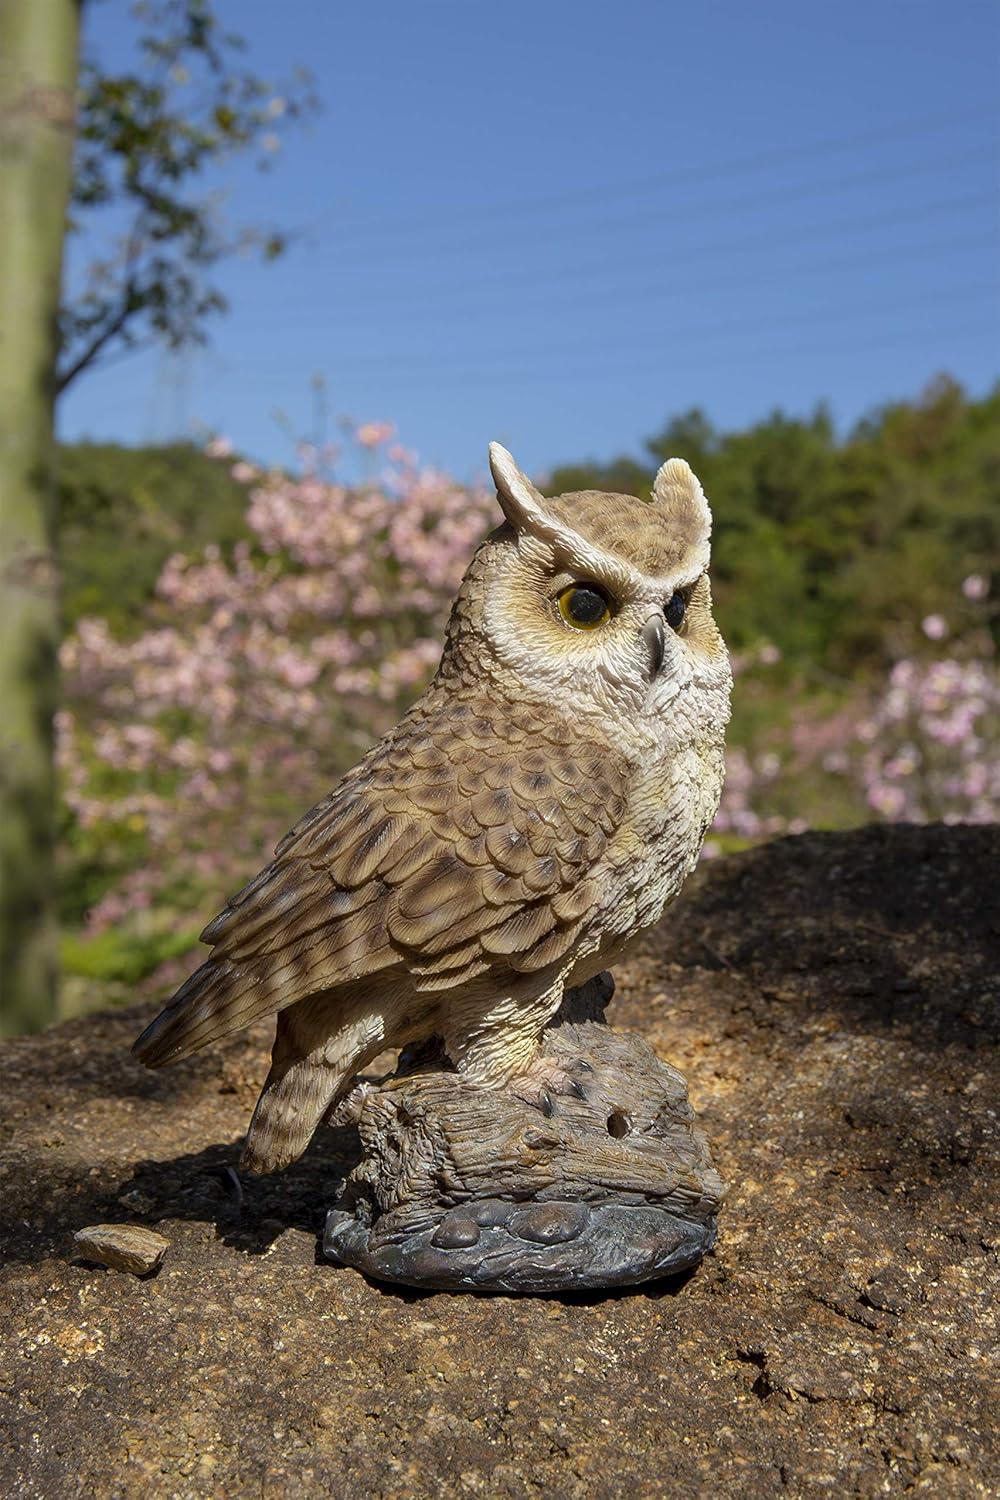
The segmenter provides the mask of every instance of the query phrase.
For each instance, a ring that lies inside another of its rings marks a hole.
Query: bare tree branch
[[[55,378],[55,395],[61,395],[77,376],[94,362],[103,348],[121,332],[128,322],[134,308],[134,285],[128,283],[117,311],[99,330],[69,366],[62,370],[57,370]]]

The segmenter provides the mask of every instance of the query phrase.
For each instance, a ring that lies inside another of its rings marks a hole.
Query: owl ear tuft
[[[675,457],[667,460],[658,471],[653,484],[652,499],[665,513],[669,524],[689,533],[693,542],[707,540],[711,532],[712,518],[709,506],[700,483],[685,460]]]
[[[499,443],[491,442],[489,446],[489,460],[499,502],[507,521],[518,531],[525,531],[545,536],[553,529],[547,514],[545,499],[518,467],[512,455]]]
[[[542,495],[519,469],[510,453],[494,441],[489,447],[490,468],[496,485],[498,499],[506,519],[518,535],[542,542],[566,565],[580,570],[581,574],[598,577],[610,588],[624,594],[632,578],[629,568],[609,553],[591,543],[559,517]]]

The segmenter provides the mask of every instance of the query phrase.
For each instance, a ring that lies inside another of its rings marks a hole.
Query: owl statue
[[[281,841],[272,860],[203,931],[212,953],[138,1039],[133,1051],[150,1068],[167,1064],[277,1012],[272,1064],[249,1127],[243,1161],[254,1172],[273,1172],[299,1158],[320,1122],[331,1117],[363,1068],[384,1050],[436,1036],[457,1070],[474,1086],[507,1088],[550,1114],[560,1094],[582,1085],[539,1059],[540,1036],[568,987],[580,985],[613,962],[639,932],[656,922],[691,870],[719,803],[731,685],[728,653],[713,618],[708,575],[711,516],[703,491],[686,462],[672,458],[657,472],[651,500],[591,491],[544,498],[497,443],[489,457],[504,520],[475,552],[452,608],[441,663],[430,685],[397,725]]]

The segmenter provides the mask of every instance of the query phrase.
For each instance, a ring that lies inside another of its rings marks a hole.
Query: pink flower
[[[925,635],[932,640],[942,640],[948,633],[948,626],[944,617],[939,614],[930,614],[922,619],[921,627]]]
[[[392,423],[384,422],[370,422],[360,425],[355,434],[356,439],[361,446],[370,449],[378,446],[392,438],[396,430]]]
[[[877,812],[887,818],[898,818],[905,807],[905,794],[900,787],[883,784],[878,784],[870,789],[868,795],[869,805]]]
[[[967,576],[961,585],[962,593],[967,599],[975,601],[984,599],[989,591],[989,581],[984,575],[974,573]]]

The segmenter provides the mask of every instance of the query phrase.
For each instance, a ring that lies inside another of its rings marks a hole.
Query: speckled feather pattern
[[[171,1062],[267,1014],[279,1013],[272,1068],[248,1134],[246,1162],[267,1171],[295,1159],[361,1067],[383,1048],[439,1034],[457,1066],[488,1087],[530,1067],[540,1033],[569,983],[578,983],[610,961],[636,932],[658,918],[693,864],[722,786],[722,732],[728,711],[728,670],[701,581],[691,609],[704,615],[701,653],[670,644],[663,682],[650,687],[648,667],[626,608],[603,644],[564,627],[552,611],[552,591],[562,577],[559,545],[508,523],[483,544],[470,566],[452,613],[442,662],[434,681],[397,726],[280,843],[271,862],[204,930],[213,951],[135,1046],[151,1067]],[[677,569],[700,543],[701,512],[682,482],[672,506],[586,492],[546,502],[553,525],[574,524],[566,547],[617,551],[635,571],[659,578]]]

